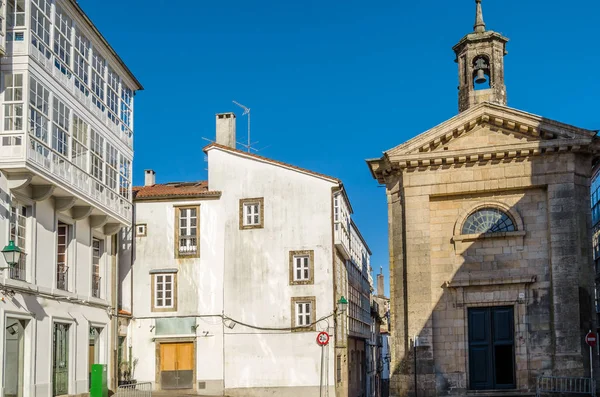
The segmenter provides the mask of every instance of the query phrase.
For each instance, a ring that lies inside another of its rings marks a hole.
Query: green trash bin
[[[107,374],[107,364],[93,364],[91,371],[91,380],[90,397],[108,397]]]

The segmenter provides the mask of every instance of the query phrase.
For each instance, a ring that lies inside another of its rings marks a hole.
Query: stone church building
[[[415,368],[418,396],[463,395],[468,392],[522,394],[535,391],[536,376],[589,376],[589,350],[583,339],[588,330],[595,329],[593,302],[594,275],[591,247],[590,181],[592,166],[600,148],[595,132],[565,124],[508,107],[503,64],[508,38],[485,28],[480,0],[476,0],[476,21],[473,32],[466,35],[454,48],[459,71],[459,115],[384,153],[381,158],[367,160],[373,177],[386,186],[389,221],[391,296],[392,362],[391,396],[415,395]],[[417,342],[415,366],[413,344],[416,336]]]

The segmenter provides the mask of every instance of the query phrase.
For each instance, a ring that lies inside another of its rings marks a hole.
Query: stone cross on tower
[[[487,29],[484,21],[481,0],[476,0],[476,16],[474,28],[474,32],[468,34],[459,41],[453,48],[459,68],[459,112],[464,111],[482,102],[489,102],[504,105],[508,104],[504,79],[504,66],[503,57],[507,54],[506,47],[508,39],[500,34]]]

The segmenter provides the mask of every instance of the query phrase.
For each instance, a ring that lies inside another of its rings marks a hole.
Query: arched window
[[[511,232],[516,230],[515,224],[509,215],[497,208],[490,207],[488,208],[482,208],[469,215],[463,225],[462,230],[462,234],[479,234],[486,233]]]

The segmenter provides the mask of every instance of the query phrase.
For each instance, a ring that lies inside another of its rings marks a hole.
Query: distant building
[[[117,348],[116,328],[117,296],[115,278],[118,247],[116,235],[122,227],[130,225],[132,213],[131,188],[131,166],[133,158],[133,96],[142,87],[121,59],[74,0],[12,0],[0,2],[0,79],[2,83],[0,136],[0,249],[12,241],[22,252],[21,259],[10,268],[1,260],[0,283],[0,396],[48,396],[81,394],[89,391],[90,365],[96,363],[108,364],[108,381],[112,389],[116,385],[118,367],[113,354]]]
[[[538,375],[589,377],[591,362],[584,335],[597,324],[593,308],[594,278],[591,242],[590,182],[593,166],[600,152],[595,132],[527,113],[507,106],[503,59],[508,38],[486,29],[481,9],[481,0],[477,0],[474,32],[467,34],[454,48],[459,75],[458,115],[402,144],[385,152],[382,157],[368,161],[373,177],[386,186],[389,221],[391,324],[392,335],[391,396],[408,396],[418,391],[419,397],[469,393],[522,394],[534,392]]]
[[[389,397],[389,381],[390,377],[389,366],[390,359],[389,338],[389,299],[385,295],[385,282],[382,267],[377,277],[377,287],[376,294],[372,295],[373,306],[377,313],[377,324],[378,328],[375,332],[377,333],[377,354],[376,352],[377,366],[376,373],[378,377],[378,384],[379,390],[376,396]]]
[[[596,326],[600,328],[600,163],[596,163],[594,166],[594,170],[591,185],[591,195],[592,239],[593,255],[595,275],[595,302],[596,322]]]
[[[341,180],[235,149],[235,114],[225,113],[216,116],[217,142],[203,149],[208,157],[208,181],[159,184],[153,171],[147,169],[145,186],[135,187],[135,214],[132,240],[133,256],[121,258],[123,273],[124,308],[131,308],[134,316],[129,325],[133,359],[139,359],[134,376],[140,382],[152,382],[156,390],[185,390],[202,395],[255,396],[288,395],[319,396],[321,391],[332,396],[349,396],[349,385],[361,385],[364,396],[366,371],[351,373],[348,356],[357,357],[355,345],[364,347],[370,331],[370,311],[368,273],[370,252],[351,218],[351,208]],[[326,331],[332,339],[324,349],[317,344],[317,333]],[[347,306],[338,302],[347,298]]]

